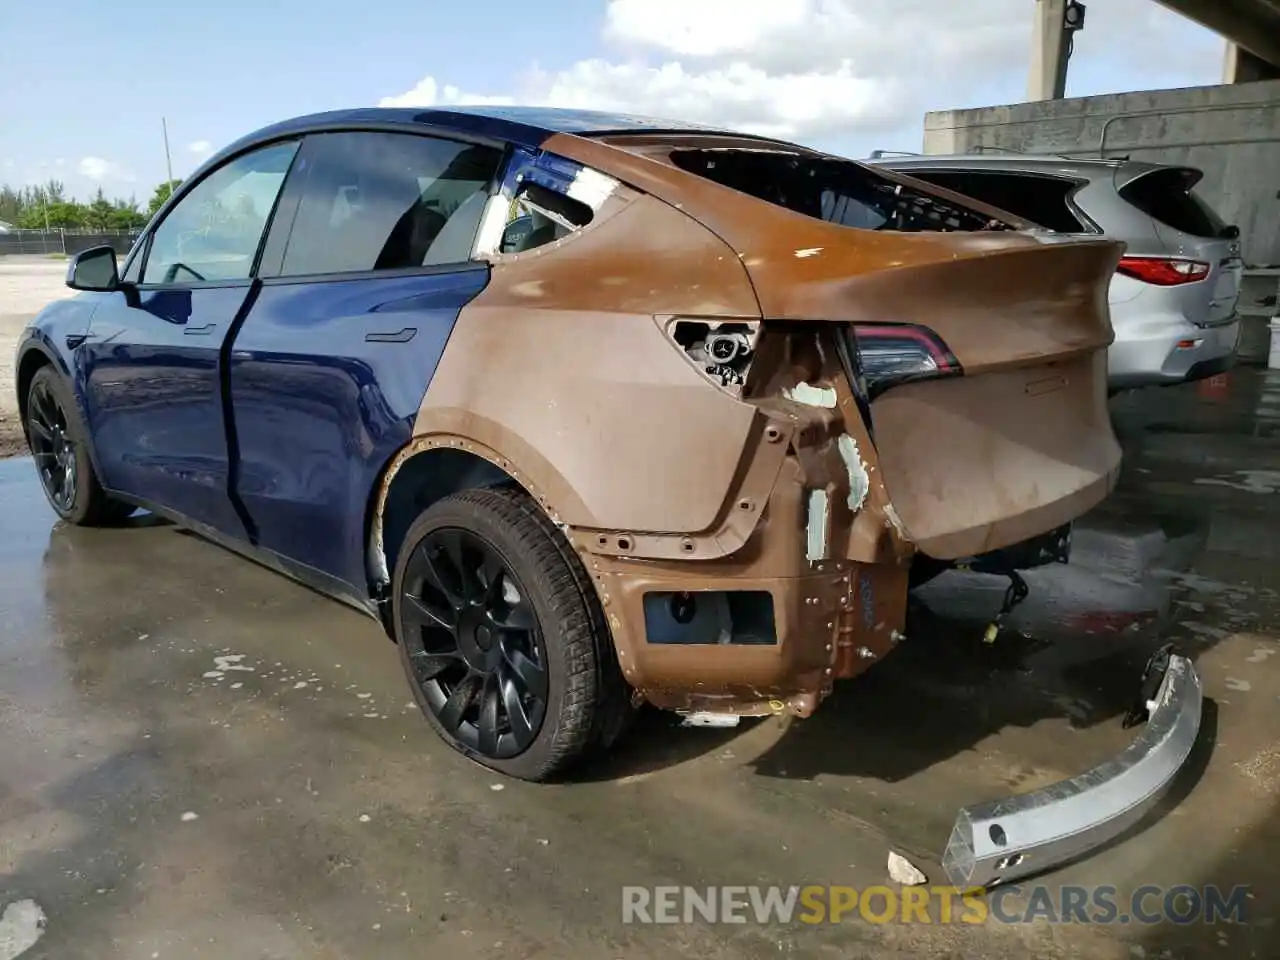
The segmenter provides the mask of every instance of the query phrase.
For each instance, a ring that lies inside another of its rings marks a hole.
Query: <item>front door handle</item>
[[[371,332],[366,334],[365,339],[368,342],[401,343],[407,342],[413,338],[417,332],[417,328],[407,328],[407,327],[395,332]]]
[[[199,327],[188,327],[184,328],[184,334],[191,336],[206,336],[212,334],[216,328],[216,324],[209,323]]]

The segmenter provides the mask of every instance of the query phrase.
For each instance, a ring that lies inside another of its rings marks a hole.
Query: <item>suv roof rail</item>
[[[917,152],[877,149],[872,151],[869,159],[875,160],[890,157],[909,157],[922,156]]]

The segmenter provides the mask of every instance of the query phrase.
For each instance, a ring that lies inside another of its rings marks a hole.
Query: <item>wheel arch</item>
[[[26,420],[27,416],[28,396],[31,384],[38,370],[46,366],[51,366],[65,374],[66,372],[55,356],[51,355],[38,341],[31,340],[20,351],[16,365],[15,387],[17,395],[20,424],[25,437],[27,433]]]
[[[441,499],[464,490],[506,486],[518,487],[546,508],[547,501],[532,489],[511,461],[485,446],[455,435],[438,434],[414,438],[391,459],[370,499],[368,510],[367,565],[370,583],[375,596],[384,596],[391,582],[404,538],[411,524],[422,512]]]

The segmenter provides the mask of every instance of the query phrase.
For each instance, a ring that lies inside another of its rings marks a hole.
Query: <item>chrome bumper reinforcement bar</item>
[[[951,883],[960,888],[990,887],[1042,872],[1076,858],[1120,835],[1154,807],[1185,763],[1198,736],[1202,705],[1201,683],[1190,660],[1171,654],[1162,680],[1146,707],[1149,719],[1136,740],[1119,755],[1082,774],[1033,792],[960,809],[942,861]]]

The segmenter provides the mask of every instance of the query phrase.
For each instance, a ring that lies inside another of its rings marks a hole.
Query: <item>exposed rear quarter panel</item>
[[[502,452],[569,525],[637,531],[696,532],[714,525],[741,469],[748,436],[760,425],[757,409],[711,387],[654,321],[655,315],[758,317],[758,308],[745,272],[731,250],[695,221],[657,199],[624,190],[609,200],[590,226],[550,245],[522,254],[497,258],[489,286],[464,308],[427,393],[414,434],[455,434]]]

